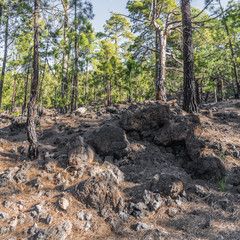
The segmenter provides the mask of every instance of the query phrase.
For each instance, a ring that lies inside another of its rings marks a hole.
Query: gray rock
[[[240,156],[240,155],[239,151],[234,151],[233,154],[234,158],[238,159]]]
[[[167,212],[168,216],[173,218],[174,217],[178,214],[178,210],[176,208],[172,207],[168,209]]]
[[[48,229],[35,229],[34,227],[34,231],[33,235],[28,238],[28,240],[43,240],[47,239],[56,240],[63,240],[68,239],[72,231],[72,225],[71,221],[68,220],[59,225],[56,225]]]
[[[87,232],[92,226],[88,221],[85,226],[85,231]]]
[[[68,206],[69,208],[69,203],[68,199],[64,198],[62,198],[58,200],[58,204],[61,209],[63,210],[67,210]]]
[[[0,219],[4,219],[9,217],[9,214],[5,212],[0,212]]]
[[[122,211],[121,210],[124,206],[124,202],[120,192],[117,185],[113,182],[111,181],[107,181],[104,179],[99,179],[91,178],[78,184],[75,189],[76,190],[76,194],[78,198],[81,202],[85,203],[87,207],[90,207],[95,209],[99,211],[107,207],[109,207],[109,209],[118,210]]]
[[[165,196],[169,196],[175,198],[183,191],[183,185],[182,181],[173,175],[164,174],[160,174],[160,175],[155,176],[152,181],[150,187],[150,191],[162,194]]]
[[[83,221],[90,221],[92,218],[92,214],[84,212],[85,211],[81,211],[77,214],[77,218]]]
[[[202,198],[207,196],[208,194],[208,190],[204,187],[199,185],[195,185],[195,193],[201,197],[202,197]]]
[[[87,111],[88,110],[84,107],[81,107],[77,109],[75,113],[77,115],[81,115],[86,113]]]
[[[153,197],[148,204],[149,210],[152,211],[157,211],[162,205],[162,199],[160,195],[161,194],[157,194],[153,196]]]
[[[51,214],[48,214],[45,220],[45,223],[49,225],[52,223],[53,219],[53,218]]]
[[[95,159],[95,153],[90,146],[85,143],[84,139],[80,136],[76,137],[70,141],[68,151],[68,157],[69,165],[75,167],[75,168],[79,168],[94,161]]]
[[[11,233],[13,230],[14,229],[10,226],[2,226],[4,227],[0,227],[0,236],[2,236],[2,237],[7,235]]]
[[[1,174],[0,177],[0,187],[6,187],[8,184],[9,179],[3,174]]]
[[[111,230],[117,233],[122,233],[123,231],[124,226],[123,225],[122,221],[120,219],[113,217],[108,217],[106,220],[106,222],[108,222],[111,228]]]
[[[15,203],[13,201],[9,200],[5,200],[3,203],[3,206],[8,209],[14,209]]]
[[[90,142],[95,149],[99,155],[104,157],[107,156],[113,156],[117,158],[123,157],[124,156],[128,154],[129,150],[129,143],[128,141],[125,133],[120,127],[108,125],[103,125],[99,130],[95,131],[91,137],[91,138]]]
[[[19,223],[22,224],[24,223],[26,219],[26,215],[22,213],[21,212],[18,216]]]
[[[120,212],[116,215],[120,216],[118,217],[125,222],[129,221],[128,220],[129,215],[127,213],[123,212]]]
[[[138,219],[143,218],[146,214],[147,206],[143,203],[138,203],[136,204],[130,203],[128,207],[129,213],[130,214],[136,218]]]
[[[138,222],[137,224],[133,226],[133,229],[137,231],[141,231],[140,230],[153,228],[153,225],[149,225],[145,223]]]
[[[17,183],[25,183],[29,181],[29,177],[26,171],[21,169],[16,173],[15,177],[14,175],[14,179],[15,179]]]
[[[104,162],[104,164],[100,167],[95,167],[91,169],[89,173],[91,177],[95,177],[99,178],[104,179],[107,181],[112,181],[117,184],[118,184],[124,181],[124,173],[116,166],[115,165],[108,162]]]

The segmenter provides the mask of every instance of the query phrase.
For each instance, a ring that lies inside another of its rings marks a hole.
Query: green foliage
[[[222,192],[225,192],[226,185],[227,179],[227,177],[223,177],[225,178],[218,178],[218,182],[220,186]]]
[[[39,22],[39,92],[38,104],[42,104],[46,107],[65,107],[69,109],[72,91],[72,80],[76,70],[78,74],[79,104],[90,104],[97,101],[104,102],[107,94],[106,89],[107,82],[111,82],[111,95],[113,103],[130,101],[142,101],[148,99],[154,99],[155,85],[154,81],[156,69],[156,52],[148,50],[155,48],[156,30],[151,21],[152,17],[152,0],[128,0],[126,7],[129,11],[131,22],[120,13],[113,13],[106,22],[103,33],[95,33],[94,28],[90,22],[93,16],[92,6],[89,2],[70,0],[70,10],[68,27],[65,25],[64,10],[62,6],[55,5],[53,1],[40,1],[41,12]],[[196,16],[201,13],[194,21],[193,29],[195,68],[196,78],[200,86],[203,97],[209,93],[213,97],[216,89],[219,96],[219,83],[222,83],[221,93],[226,97],[233,97],[236,85],[229,40],[231,40],[238,67],[240,63],[240,7],[233,1],[229,1],[229,8],[223,16],[213,19],[207,11],[202,13],[200,9],[192,8],[192,15]],[[25,93],[25,83],[28,74],[27,102],[29,101],[32,70],[33,52],[33,2],[24,0],[14,0],[10,15],[11,28],[9,34],[10,47],[3,91],[3,109],[11,109],[14,79],[17,79],[16,98],[16,106],[20,108],[23,104]],[[170,11],[174,11],[170,19],[172,21],[181,21],[180,9],[175,0],[157,0],[156,13],[158,17],[156,23],[160,25],[161,30],[165,31],[165,23]],[[181,98],[183,82],[183,76],[181,72],[167,70],[166,77],[167,91],[169,98]],[[181,28],[170,30],[168,38],[168,51],[182,62],[182,41]],[[168,55],[167,60],[167,67],[178,69],[183,67]],[[63,96],[62,90],[63,78],[65,71],[67,76],[66,88]],[[79,56],[77,60],[77,70],[74,65],[75,51],[75,39]],[[67,53],[67,70],[63,70],[63,52]],[[6,11],[1,18],[1,30],[6,20]],[[209,11],[219,12],[218,6],[213,6]],[[229,29],[229,36],[224,27],[225,21]],[[76,19],[74,16],[76,2]],[[0,46],[4,47],[3,40]],[[7,1],[1,1],[6,5]],[[64,0],[65,5],[68,0]]]

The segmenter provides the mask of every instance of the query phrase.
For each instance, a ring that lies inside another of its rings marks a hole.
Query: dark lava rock
[[[77,185],[75,189],[76,191],[77,198],[88,207],[98,210],[99,212],[106,207],[110,209],[117,210],[121,211],[124,206],[123,199],[117,185],[114,182],[105,180],[106,179],[98,179],[92,178],[90,179],[82,182]]]
[[[111,230],[119,234],[121,234],[123,232],[124,228],[123,222],[119,219],[114,217],[108,217],[106,220],[106,222],[108,222],[111,228]]]
[[[191,159],[193,160],[200,157],[206,145],[204,141],[200,139],[187,138],[185,142],[186,146],[187,152]]]
[[[183,184],[181,180],[176,177],[172,175],[164,174],[160,174],[162,175],[157,175],[154,177],[150,186],[150,191],[157,193],[159,193],[165,196],[169,196],[175,198],[182,192],[183,192]]]
[[[129,150],[129,143],[128,141],[125,133],[120,127],[108,125],[103,125],[99,130],[95,131],[91,137],[90,143],[91,143],[94,148],[95,148],[97,153],[101,156],[114,156],[118,158],[122,157],[128,154]]]
[[[150,104],[140,105],[134,104],[129,107],[128,110],[123,113],[121,123],[123,129],[130,132],[133,131],[142,132],[157,129],[164,126],[170,114],[170,111],[168,106],[164,106],[159,103],[148,103]]]
[[[11,131],[13,131],[17,129],[25,129],[27,126],[27,117],[19,116],[21,117],[17,117],[12,120],[12,123],[10,127]]]
[[[16,174],[14,177],[14,179],[15,179],[17,183],[25,183],[29,181],[29,177],[25,170],[20,169]]]
[[[137,224],[132,226],[133,229],[137,231],[139,231],[145,229],[153,228],[153,226],[151,225],[149,225],[145,223],[138,222]]]
[[[209,191],[204,187],[199,185],[195,185],[195,193],[201,197],[206,197],[208,195]]]
[[[56,240],[64,240],[69,238],[67,237],[71,234],[72,230],[72,223],[68,220],[59,225],[52,226],[51,228],[47,229],[35,229],[34,234],[27,239],[29,240],[43,240],[47,239]]]
[[[204,179],[221,178],[225,176],[226,175],[226,171],[225,167],[221,161],[221,160],[215,157],[208,156],[210,157],[205,157],[199,158],[189,163],[187,167],[187,171],[192,174],[193,177],[201,178]]]
[[[93,162],[95,159],[95,153],[90,146],[85,143],[84,139],[80,136],[76,137],[69,142],[68,157],[69,165],[74,167],[77,168],[81,167],[86,164]]]

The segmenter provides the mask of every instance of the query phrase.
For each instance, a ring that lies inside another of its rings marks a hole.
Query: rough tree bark
[[[191,11],[190,0],[182,0],[181,3],[182,18],[183,38],[183,49],[184,71],[184,92],[183,109],[187,112],[194,113],[198,111],[196,100],[195,79],[194,63],[193,46],[192,30],[191,15]]]
[[[1,0],[0,3],[0,25],[1,27],[2,20],[3,6],[3,4]]]
[[[8,44],[9,28],[9,20],[10,4],[10,0],[8,0],[6,12],[6,22],[5,29],[4,46],[4,53],[2,69],[1,75],[0,86],[0,108],[2,105],[2,99],[3,87],[5,74],[6,68],[7,59],[8,51]]]
[[[38,155],[38,144],[36,131],[35,122],[35,108],[37,97],[37,93],[39,68],[38,60],[39,56],[38,49],[38,21],[39,11],[38,0],[35,0],[34,5],[34,46],[33,67],[33,77],[31,85],[31,93],[30,100],[28,104],[28,108],[27,127],[27,133],[29,144],[29,146],[28,155],[31,160],[37,159]]]
[[[68,87],[67,82],[68,84],[68,57],[67,48],[69,41],[67,33],[68,33],[69,27],[69,8],[70,10],[69,4],[69,0],[62,0],[62,4],[64,9],[64,40],[65,44],[63,52],[63,61],[62,72],[63,78],[62,82],[61,91],[62,99],[64,100],[64,104],[65,104],[66,98],[66,94]]]
[[[88,97],[88,78],[89,72],[88,65],[89,63],[87,59],[86,62],[86,72],[85,87],[85,103],[87,101]]]
[[[74,69],[73,86],[71,101],[71,112],[77,109],[78,107],[78,56],[79,58],[78,51],[79,53],[78,44],[77,27],[77,0],[75,0],[75,33],[74,48],[75,54],[74,67],[75,65]]]
[[[24,101],[22,109],[22,114],[23,114],[26,108],[27,96],[28,85],[29,73],[29,65],[27,68],[27,74],[25,80],[25,86],[24,97]]]
[[[111,79],[110,81],[109,77],[106,78],[108,78],[107,85],[107,106],[110,106],[111,104]]]
[[[174,15],[179,15],[173,10],[168,12],[165,23],[164,29],[162,29],[163,25],[158,22],[160,13],[159,8],[161,12],[162,7],[158,8],[158,0],[152,0],[152,23],[155,28],[156,36],[155,35],[156,55],[156,76],[155,80],[156,96],[156,100],[160,100],[165,102],[167,101],[166,90],[166,57],[168,53],[167,52],[167,41],[170,30],[171,30],[175,29],[181,25],[178,21],[172,21],[171,23],[171,17]],[[173,59],[179,61],[177,62],[181,62],[174,57]],[[161,4],[165,4],[162,1]]]
[[[15,100],[16,94],[16,89],[17,75],[17,68],[16,68],[14,76],[14,80],[13,93],[12,99],[11,112],[13,112],[15,110],[16,106]]]

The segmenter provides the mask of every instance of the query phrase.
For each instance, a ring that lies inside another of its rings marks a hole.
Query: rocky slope
[[[235,239],[240,239],[240,101],[230,101],[216,104],[203,105],[198,116],[184,113],[178,105],[168,106],[153,102],[143,104],[121,105],[114,107],[101,107],[81,108],[71,115],[62,115],[52,110],[43,110],[36,121],[40,147],[40,158],[35,161],[27,161],[26,117],[16,117],[1,112],[0,126],[0,239],[27,239],[31,240],[50,239],[141,239],[145,240],[156,239]]]

